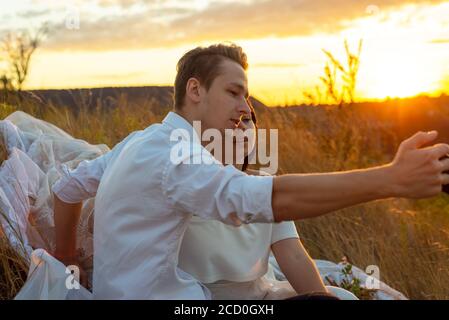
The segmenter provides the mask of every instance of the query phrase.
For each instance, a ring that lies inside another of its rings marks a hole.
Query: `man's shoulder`
[[[141,156],[145,155],[147,156],[156,157],[160,156],[165,153],[169,153],[170,147],[170,137],[168,133],[166,128],[160,123],[155,123],[146,128],[146,129],[134,132],[127,142],[123,149],[123,151],[127,153],[132,152],[139,154]]]
[[[126,145],[131,144],[137,141],[146,140],[156,140],[162,136],[160,135],[164,135],[164,130],[161,130],[163,126],[161,123],[155,123],[150,125],[144,129],[132,132],[122,141],[126,141]]]

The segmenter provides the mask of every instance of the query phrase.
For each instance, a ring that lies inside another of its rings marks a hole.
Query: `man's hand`
[[[434,196],[442,191],[442,184],[449,184],[449,174],[442,172],[449,170],[449,159],[440,159],[449,154],[449,145],[445,144],[437,144],[430,147],[424,147],[435,140],[438,134],[435,130],[430,132],[419,132],[408,139],[402,142],[390,167],[393,186],[393,192],[395,197],[418,198],[425,198]]]

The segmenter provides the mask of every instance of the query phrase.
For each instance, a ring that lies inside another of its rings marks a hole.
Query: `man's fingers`
[[[449,155],[449,145],[447,144],[438,144],[430,148],[429,149],[433,156],[433,158],[438,159],[444,158],[444,157]]]
[[[406,149],[417,149],[425,146],[433,141],[437,138],[438,134],[438,132],[434,130],[435,131],[425,132],[419,132],[407,139],[402,142],[402,147]]]
[[[445,159],[440,160],[440,162],[442,165],[442,172],[449,171],[449,158],[445,158]]]

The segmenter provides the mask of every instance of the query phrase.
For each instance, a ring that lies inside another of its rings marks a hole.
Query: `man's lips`
[[[231,122],[233,122],[236,129],[240,124],[240,118],[238,119],[231,119]]]

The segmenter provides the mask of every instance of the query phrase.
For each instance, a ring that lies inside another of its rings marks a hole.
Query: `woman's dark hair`
[[[251,119],[254,124],[255,128],[256,131],[257,129],[257,120],[254,108],[249,101],[249,105],[251,110]],[[242,166],[242,171],[246,171],[247,168],[249,164],[249,154],[245,156],[243,165]],[[257,140],[257,136],[256,134],[256,138]]]

